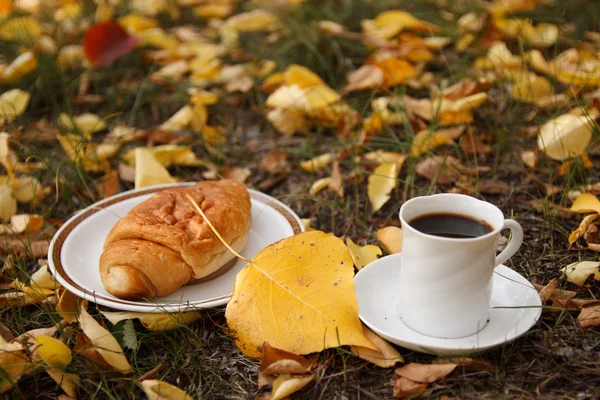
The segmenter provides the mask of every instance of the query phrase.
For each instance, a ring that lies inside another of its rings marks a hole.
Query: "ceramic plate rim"
[[[158,185],[125,191],[97,202],[75,213],[57,230],[50,243],[48,253],[48,265],[51,272],[63,287],[80,297],[98,304],[120,310],[155,313],[188,311],[196,309],[215,307],[225,305],[231,297],[231,292],[215,298],[198,302],[162,303],[158,301],[150,301],[146,303],[99,297],[93,290],[76,283],[68,274],[61,259],[61,251],[66,239],[74,229],[92,215],[112,205],[128,199],[154,193],[172,187],[191,186],[197,182],[179,182],[175,183]],[[304,232],[304,227],[298,215],[285,204],[269,195],[252,189],[248,189],[252,200],[260,201],[281,214],[287,220],[295,235]]]
[[[412,350],[428,354],[433,354],[447,356],[466,355],[481,352],[500,345],[513,341],[530,330],[533,325],[539,320],[542,310],[541,298],[533,286],[522,275],[505,265],[501,264],[496,268],[495,272],[503,276],[503,274],[514,275],[506,278],[510,280],[519,280],[519,284],[525,283],[533,289],[537,295],[536,299],[537,305],[524,307],[529,313],[525,319],[528,321],[531,320],[531,324],[518,325],[516,329],[511,327],[506,333],[511,335],[506,336],[505,340],[477,345],[469,350],[461,347],[451,346],[452,342],[469,338],[450,339],[436,338],[428,338],[437,342],[435,346],[429,345],[425,348],[423,343],[415,342],[414,340],[403,338],[397,334],[378,328],[373,322],[373,317],[369,318],[360,311],[360,300],[359,303],[359,317],[363,323],[376,333],[399,346]],[[356,281],[369,274],[366,270],[370,267],[377,267],[376,263],[382,263],[391,261],[394,256],[400,258],[400,253],[395,253],[381,258],[373,262],[373,265],[367,265],[356,274],[354,278],[355,286],[355,291],[359,285]],[[496,311],[506,307],[496,307]],[[426,336],[413,331],[418,336]]]

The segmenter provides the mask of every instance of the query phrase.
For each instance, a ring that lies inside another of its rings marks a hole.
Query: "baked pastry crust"
[[[226,242],[239,252],[245,245],[252,221],[250,196],[243,184],[230,180],[203,181],[188,187],[171,188],[160,192],[136,206],[115,224],[106,239],[100,261],[100,275],[105,288],[108,292],[120,298],[129,300],[150,299],[156,296],[163,296],[173,292],[190,281],[202,278],[216,271],[235,256],[223,245],[187,198],[186,192],[191,196]]]

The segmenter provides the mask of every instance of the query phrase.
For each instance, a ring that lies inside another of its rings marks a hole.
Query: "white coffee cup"
[[[412,329],[425,335],[442,338],[457,338],[472,335],[484,328],[488,321],[494,268],[512,257],[520,248],[523,237],[522,228],[516,221],[504,218],[502,211],[492,204],[469,196],[457,194],[438,194],[413,198],[402,205],[399,213],[403,231],[400,274],[398,311],[404,323]],[[456,214],[485,222],[492,228],[492,232],[473,238],[450,238],[422,233],[411,226],[409,222],[426,214]],[[497,241],[503,229],[510,229],[512,233],[511,239],[503,251],[496,257]]]

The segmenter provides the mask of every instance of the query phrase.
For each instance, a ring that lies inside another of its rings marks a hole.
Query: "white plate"
[[[122,310],[144,312],[180,312],[186,310],[219,306],[226,304],[231,296],[236,274],[247,264],[242,260],[232,261],[230,267],[217,271],[214,275],[183,287],[171,294],[148,301],[126,301],[113,296],[104,289],[99,272],[99,261],[105,239],[116,222],[132,208],[150,197],[157,192],[166,188],[194,184],[188,182],[175,184],[161,185],[124,192],[98,202],[76,214],[61,227],[52,240],[49,250],[49,268],[56,278],[66,289],[83,298],[102,305]],[[263,248],[282,239],[305,231],[298,216],[288,207],[276,199],[257,191],[249,190],[251,198],[252,226],[246,246],[240,254],[251,259]]]
[[[378,259],[362,269],[354,278],[356,294],[359,306],[359,317],[369,328],[394,344],[416,351],[446,356],[451,355],[460,355],[479,352],[515,339],[529,330],[538,319],[541,313],[541,302],[538,292],[525,278],[513,270],[503,265],[497,267],[494,274],[493,290],[491,302],[490,321],[479,333],[467,337],[455,339],[442,339],[420,334],[407,327],[399,316],[397,288],[400,278],[401,258],[399,253]]]

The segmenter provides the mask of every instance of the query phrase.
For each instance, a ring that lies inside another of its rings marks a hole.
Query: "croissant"
[[[244,248],[252,222],[250,196],[243,184],[230,180],[216,181],[202,181],[191,186],[172,188],[161,191],[133,208],[116,223],[106,238],[99,264],[101,279],[106,290],[114,296],[128,300],[151,299],[156,296],[163,296],[173,292],[190,281],[202,278],[214,272],[235,257],[214,234],[204,219],[197,211],[186,196],[188,192],[225,241],[238,252]]]

